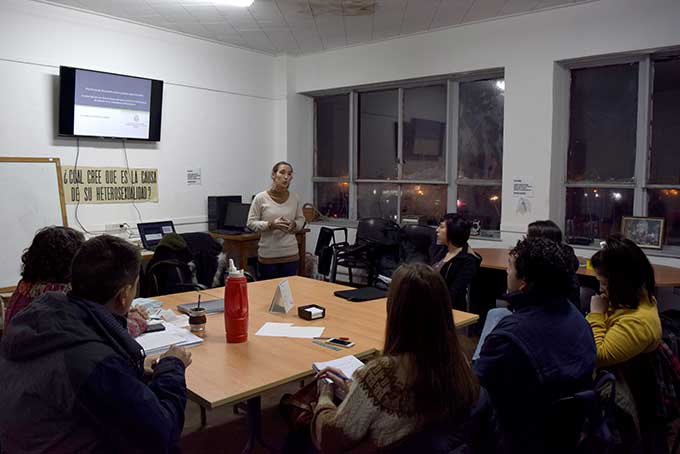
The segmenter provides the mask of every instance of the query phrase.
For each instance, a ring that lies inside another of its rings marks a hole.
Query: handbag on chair
[[[284,420],[291,431],[295,432],[309,429],[313,416],[313,405],[317,402],[318,394],[317,383],[315,379],[293,394],[284,394],[280,400],[279,409]]]

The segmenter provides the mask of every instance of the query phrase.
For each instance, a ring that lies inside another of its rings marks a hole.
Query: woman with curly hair
[[[554,434],[550,431],[561,425],[549,423],[553,401],[592,387],[592,375],[595,368],[596,350],[591,329],[585,319],[568,299],[573,280],[573,252],[562,244],[543,238],[521,240],[510,252],[507,276],[507,299],[513,310],[512,314],[502,319],[485,340],[478,359],[473,365],[482,386],[487,389],[499,419],[504,452],[517,453],[572,452],[566,447],[576,439],[561,438],[574,434]]]
[[[69,227],[49,226],[38,231],[29,248],[25,250],[21,258],[22,264],[21,279],[11,297],[5,312],[4,329],[7,330],[12,318],[30,304],[48,292],[68,292],[71,288],[71,262],[77,251],[85,241],[84,234]],[[146,330],[146,314],[142,311],[133,310],[128,315],[128,330],[132,336],[137,336]]]

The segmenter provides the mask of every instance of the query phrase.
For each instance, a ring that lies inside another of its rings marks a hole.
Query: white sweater
[[[265,190],[257,194],[251,204],[247,224],[252,231],[261,233],[258,251],[258,256],[265,259],[272,259],[288,257],[298,257],[298,246],[295,234],[270,229],[269,222],[281,217],[295,221],[297,232],[304,227],[305,220],[302,211],[302,206],[296,194],[290,193],[288,200],[282,204],[276,203]]]

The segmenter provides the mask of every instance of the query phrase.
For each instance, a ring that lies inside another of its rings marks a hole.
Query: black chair
[[[436,230],[433,226],[411,224],[402,226],[401,231],[400,252],[400,263],[421,263],[432,264],[431,252],[436,241]]]
[[[549,414],[546,419],[547,437],[552,452],[571,453],[607,453],[614,443],[614,439],[610,426],[615,409],[616,389],[616,379],[612,373],[605,371],[600,371],[592,388],[574,394],[554,401]]]
[[[348,247],[347,236],[347,228],[343,227],[334,228],[326,227],[321,227],[315,248],[315,252],[314,253],[318,258],[317,272],[326,278],[329,274],[335,265],[336,253],[336,249],[339,247]],[[336,232],[341,232],[345,235],[343,241],[338,241],[336,237]]]
[[[144,297],[159,296],[180,292],[205,290],[207,287],[193,282],[191,269],[188,264],[179,260],[172,259],[158,261],[154,263],[146,270],[142,287],[142,293]]]
[[[335,246],[336,256],[335,265],[331,271],[331,281],[335,283],[337,270],[337,266],[347,267],[348,271],[350,284],[353,283],[352,269],[364,269],[367,273],[368,286],[374,284],[378,274],[390,275],[398,265],[399,259],[400,228],[395,222],[380,218],[365,218],[359,220],[355,243],[347,246]]]
[[[185,233],[181,234],[191,252],[192,260],[196,267],[196,278],[199,284],[203,285],[208,288],[212,286],[212,282],[216,273],[218,266],[218,257],[223,248],[208,232],[193,232],[191,233]]]

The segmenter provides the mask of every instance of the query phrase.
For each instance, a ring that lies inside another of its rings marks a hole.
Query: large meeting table
[[[478,253],[482,258],[481,267],[491,269],[506,270],[508,266],[508,259],[509,249],[503,248],[474,248],[474,251]],[[675,287],[680,286],[680,268],[662,265],[657,265],[653,265],[657,287]],[[581,275],[594,277],[596,276],[594,270],[587,268],[585,265],[586,258],[578,257],[583,265],[578,269],[577,274]]]
[[[329,360],[351,354],[360,359],[368,359],[380,351],[383,345],[386,316],[386,298],[363,302],[352,302],[333,296],[334,291],[351,289],[350,287],[297,276],[288,278],[295,306],[288,314],[268,313],[277,286],[283,279],[248,283],[249,313],[248,341],[240,344],[226,344],[223,313],[209,315],[203,343],[190,349],[193,362],[187,370],[186,380],[189,398],[200,405],[202,425],[206,423],[206,410],[246,401],[251,437],[247,451],[258,441],[262,443],[259,429],[260,407],[260,396],[268,390],[313,376],[312,363]],[[292,323],[297,326],[324,326],[323,337],[348,337],[355,344],[352,348],[335,350],[308,339],[255,336],[265,322]],[[196,291],[158,297],[164,308],[176,309],[177,304],[196,302],[198,295]],[[326,314],[324,319],[309,321],[297,317],[297,306],[315,304],[325,307]],[[473,324],[480,318],[475,314],[453,310],[455,324],[458,329]],[[201,291],[203,301],[224,297],[224,287]]]

